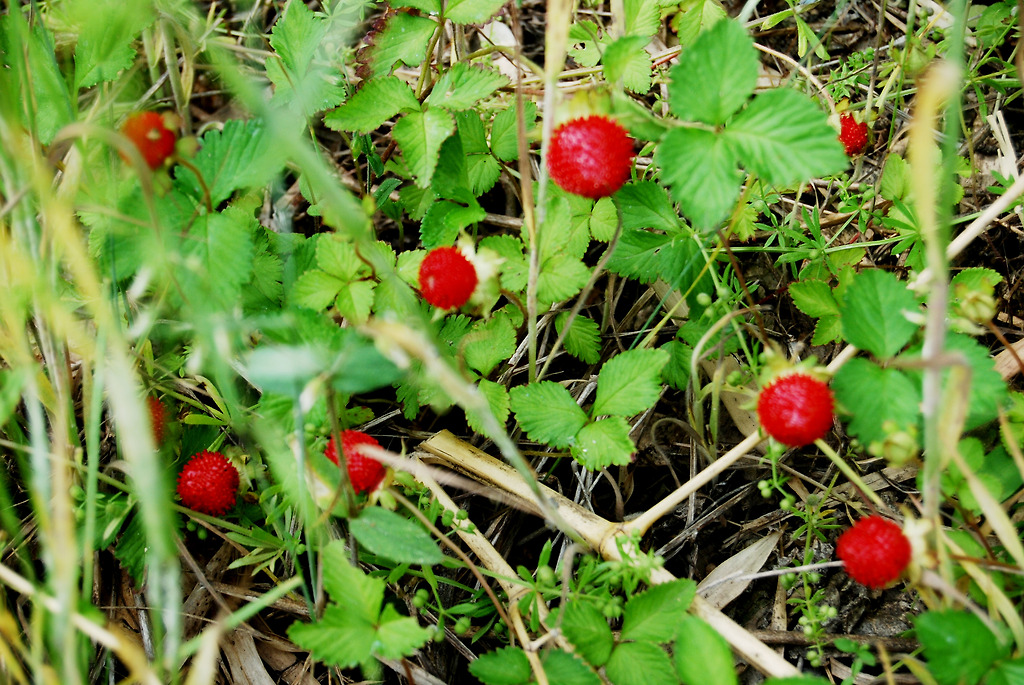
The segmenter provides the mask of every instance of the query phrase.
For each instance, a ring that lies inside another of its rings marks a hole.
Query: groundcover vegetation
[[[4,682],[299,683],[357,682],[662,685],[877,683],[1007,684],[1024,682],[1022,498],[1024,477],[1021,317],[1021,63],[1018,3],[639,0],[600,2],[469,0],[324,1],[40,0],[8,3],[0,17],[0,666]]]

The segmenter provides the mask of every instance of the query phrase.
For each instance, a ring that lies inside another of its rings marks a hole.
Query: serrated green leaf
[[[44,25],[45,21],[33,21],[30,25],[21,8],[23,4],[11,8],[0,16],[0,92],[7,94],[20,93],[26,96],[21,98],[5,97],[1,116],[17,117],[21,126],[33,132],[44,146],[50,144],[58,131],[73,120],[74,113],[68,84],[56,60],[54,38]],[[103,15],[94,14],[98,21]]]
[[[352,131],[365,134],[373,131],[399,113],[420,110],[420,105],[409,85],[394,76],[389,76],[369,80],[343,105],[325,115],[324,122],[328,128],[341,131]]]
[[[264,123],[257,118],[246,121],[228,120],[221,130],[211,129],[202,136],[199,150],[192,162],[202,175],[209,190],[211,203],[216,207],[230,197],[236,190],[261,186],[283,168],[284,160],[280,148]],[[203,198],[201,187],[192,170],[180,165],[175,168],[175,183],[194,198]]]
[[[582,261],[565,254],[560,253],[544,260],[541,266],[541,271],[538,281],[537,299],[540,304],[547,305],[563,301],[579,293],[590,277],[591,271]]]
[[[416,16],[407,12],[399,12],[392,16],[383,30],[375,36],[373,45],[369,49],[371,69],[373,77],[389,74],[393,66],[400,61],[408,65],[419,65],[425,60],[427,47],[433,34],[438,28],[438,23],[426,16]]]
[[[823,345],[840,339],[842,332],[840,317],[830,315],[821,317],[815,327],[812,342],[813,345]]]
[[[851,344],[870,352],[880,359],[892,358],[909,342],[918,329],[918,325],[908,320],[906,314],[916,312],[919,308],[914,296],[904,283],[891,273],[878,269],[873,269],[859,273],[847,288],[840,306],[840,314],[844,338]]]
[[[510,394],[512,410],[523,429],[532,440],[560,449],[569,447],[577,433],[588,421],[587,416],[565,388],[557,383],[549,381],[541,381],[511,389]]]
[[[336,234],[321,234],[317,240],[316,258],[318,267],[325,272],[346,281],[370,273],[367,265],[357,256],[355,246],[350,242],[344,240]]]
[[[469,664],[469,670],[471,674],[486,685],[524,685],[532,679],[532,672],[529,662],[524,651],[519,648],[506,647],[483,654]]]
[[[432,180],[432,189],[438,197],[471,206],[476,203],[477,198],[470,190],[467,170],[466,157],[462,142],[462,136],[457,134],[450,137],[442,144],[437,165]]]
[[[543,653],[541,659],[549,683],[561,685],[600,685],[601,679],[579,658],[560,649],[552,649]]]
[[[589,220],[590,235],[597,241],[608,242],[613,238],[618,224],[618,212],[614,203],[609,196],[598,200],[594,205]]]
[[[401,615],[391,604],[384,606],[376,637],[375,654],[387,659],[397,660],[412,655],[431,638],[433,632],[420,626],[415,618]]]
[[[827,122],[825,114],[807,97],[793,90],[777,89],[759,94],[747,108],[737,115],[722,135],[744,167],[756,173],[771,184],[782,185],[839,172],[849,166],[849,160],[834,130]]]
[[[468,366],[486,376],[501,362],[508,359],[515,351],[517,342],[514,328],[508,317],[499,312],[486,321],[478,321],[461,343],[465,361]]]
[[[647,228],[667,232],[679,231],[680,220],[666,190],[658,184],[650,181],[627,182],[616,194],[614,199],[622,213],[623,229]]]
[[[606,665],[606,673],[610,681],[618,685],[677,685],[678,682],[671,659],[665,651],[657,645],[645,642],[631,642],[618,645],[612,654]]]
[[[586,216],[592,206],[590,200],[569,195],[552,184],[552,191],[547,204],[545,221],[539,232],[539,248],[542,271],[544,267],[544,261],[556,255],[565,255],[575,259],[582,259],[590,242]],[[528,234],[524,226],[522,236],[528,245]]]
[[[980,267],[968,267],[955,274],[951,280],[950,285],[954,292],[958,286],[974,291],[988,294],[992,294],[995,287],[1004,280],[1001,274],[992,269]]]
[[[442,7],[441,0],[396,0],[390,3],[392,7],[397,8],[408,7],[417,9],[430,14],[440,14]]]
[[[479,383],[478,388],[487,401],[490,410],[498,424],[503,429],[508,419],[510,411],[510,396],[504,385],[483,378]],[[480,419],[471,412],[466,413],[467,422],[471,429],[483,435],[494,438]]]
[[[652,65],[651,57],[644,48],[650,40],[649,36],[625,36],[617,39],[607,46],[602,59],[603,71],[606,79],[610,82],[615,83],[621,79],[624,87],[632,92],[643,94],[650,90]]]
[[[879,185],[879,195],[885,199],[892,200],[904,200],[909,196],[911,189],[911,175],[908,163],[897,154],[890,154],[885,161]]]
[[[594,320],[579,314],[574,319],[564,339],[564,346],[567,352],[578,359],[590,364],[596,364],[600,359],[601,342],[599,326]],[[556,329],[560,336],[564,329],[565,322],[568,318],[570,312],[566,311],[559,314],[555,321]]]
[[[680,45],[685,46],[691,45],[701,33],[705,31],[718,22],[728,17],[728,13],[719,0],[684,0],[679,5],[679,12],[672,21],[672,25],[676,32]]]
[[[135,41],[142,29],[152,23],[155,17],[151,6],[146,3],[127,3],[114,0],[94,0],[88,3],[81,2],[72,4],[73,16],[69,18],[79,30],[75,48],[75,61],[74,76],[76,89],[88,88],[101,82],[114,80],[119,73],[131,66],[136,56]]]
[[[429,186],[435,168],[437,164],[442,144],[454,131],[454,122],[451,115],[444,110],[431,108],[420,112],[412,112],[396,122],[392,130],[393,137],[402,151],[403,158],[415,178],[417,185],[422,188]]]
[[[686,391],[689,381],[691,368],[690,367],[693,351],[692,347],[679,341],[671,341],[660,348],[670,353],[670,360],[662,372],[664,380],[678,390]]]
[[[818,280],[806,280],[790,284],[789,291],[794,303],[800,311],[811,317],[838,316],[839,312],[838,304],[833,296],[831,287],[825,282]]]
[[[172,290],[171,298],[176,300],[182,292],[186,294],[185,301],[196,307],[207,307],[211,306],[232,307],[241,300],[242,286],[251,279],[253,247],[252,234],[255,221],[236,210],[229,208],[223,212],[198,217],[184,239],[181,250],[183,259],[177,264],[176,276],[180,290]],[[188,297],[188,293],[203,293],[203,298]]]
[[[500,279],[502,287],[512,292],[522,292],[527,287],[528,273],[528,262],[524,252],[524,247],[522,242],[518,237],[507,235],[490,236],[480,241],[480,248],[491,250],[502,258]]]
[[[369,576],[350,564],[348,551],[344,542],[340,540],[334,540],[325,547],[320,559],[324,585],[333,605],[342,609],[348,614],[357,616],[372,624],[378,621],[384,596],[386,584],[383,579]]]
[[[624,0],[624,34],[628,36],[644,36],[649,38],[658,32],[661,27],[661,5],[658,0]]]
[[[919,385],[914,383],[902,370],[893,367],[881,368],[867,359],[856,358],[843,365],[832,380],[831,386],[839,406],[852,415],[847,431],[866,445],[885,439],[886,435],[883,425],[886,421],[892,421],[902,429],[917,426],[921,418],[920,405],[921,398]],[[879,398],[885,398],[885,402],[879,402]]]
[[[267,76],[275,85],[273,101],[284,105],[308,117],[343,102],[346,93],[340,72],[327,58],[324,45],[333,41],[344,43],[348,37],[345,27],[333,24],[323,15],[312,12],[304,3],[290,2],[272,29],[270,43],[277,54],[266,59]]]
[[[604,364],[598,377],[596,399],[592,409],[592,416],[613,415],[632,416],[648,409],[656,402],[662,390],[661,379],[661,371],[669,359],[669,353],[659,349],[633,349],[619,354]]]
[[[491,128],[491,150],[495,157],[503,161],[515,161],[519,156],[517,113],[518,107],[510,106],[496,113]],[[530,100],[525,100],[523,104],[523,112],[525,124],[525,131],[527,135],[535,125],[537,114],[536,104]]]
[[[341,288],[345,285],[344,281],[338,278],[318,269],[313,269],[302,274],[293,284],[290,295],[290,301],[299,306],[319,311],[324,310],[334,302]]]
[[[445,9],[445,18],[457,24],[483,24],[495,14],[505,4],[505,0],[449,0]]]
[[[440,247],[453,245],[458,237],[459,231],[484,219],[487,212],[474,201],[469,207],[445,200],[440,200],[431,205],[421,223],[420,234],[423,247],[428,250]]]
[[[621,640],[639,640],[657,643],[666,643],[674,639],[677,621],[688,609],[696,594],[696,583],[689,579],[679,579],[671,582],[653,586],[630,599],[625,605],[621,636]]]
[[[492,69],[459,61],[445,72],[432,89],[428,102],[431,106],[444,108],[450,111],[456,111],[469,109],[498,89],[509,84],[508,77]]]
[[[312,624],[296,622],[289,627],[287,634],[290,640],[303,649],[311,652],[318,661],[342,668],[349,668],[357,666],[370,658],[376,638],[376,628],[364,617],[352,614],[337,606],[327,606],[320,620]]]
[[[705,261],[694,238],[687,234],[676,232],[664,235],[641,230],[630,230],[623,233],[615,250],[607,265],[609,271],[630,278],[634,278],[645,284],[652,283],[659,278],[663,279],[674,289],[685,289],[697,278],[704,265]]]
[[[431,537],[420,525],[396,513],[380,507],[367,507],[355,518],[349,520],[349,529],[360,544],[373,553],[398,563],[429,565],[440,564],[444,557]]]
[[[929,670],[939,685],[977,684],[996,661],[1009,655],[1010,645],[991,631],[981,619],[966,610],[962,611],[945,610],[927,612],[913,618],[916,634],[923,647]]]
[[[475,198],[490,190],[501,176],[501,165],[490,153],[483,122],[480,115],[476,111],[468,110],[456,114],[457,130],[462,146],[470,193]]]
[[[729,645],[711,626],[699,618],[687,614],[682,617],[678,626],[677,639],[675,645],[675,661],[677,673],[685,685],[739,685]]]
[[[669,72],[671,77],[669,100],[672,111],[682,119],[699,121],[716,126],[724,124],[750,97],[757,82],[758,58],[751,39],[744,28],[736,20],[718,21],[708,30],[698,36],[694,43],[680,54],[678,64]]]
[[[352,324],[361,325],[367,321],[374,302],[376,283],[368,280],[360,280],[347,283],[340,288],[334,304],[339,314]]]
[[[628,465],[636,448],[629,436],[630,426],[624,417],[612,416],[586,425],[576,435],[571,448],[571,453],[574,459],[588,469],[597,471],[611,465]]]
[[[693,222],[694,226],[703,230],[712,229],[730,214],[738,196],[742,177],[735,153],[722,137],[713,132],[695,128],[676,128],[667,133],[655,154],[656,163],[662,170],[662,179],[670,185],[673,197],[680,205],[685,215]]]
[[[600,610],[586,600],[571,600],[563,608],[560,617],[561,628],[567,638],[573,645],[577,654],[594,667],[601,667],[607,660],[615,643],[611,629]]]

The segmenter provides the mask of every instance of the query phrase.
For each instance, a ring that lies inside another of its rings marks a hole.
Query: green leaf
[[[560,449],[568,448],[578,431],[587,423],[587,416],[565,388],[559,384],[551,381],[540,381],[529,385],[512,388],[510,392],[512,410],[523,429],[532,440]]]
[[[483,378],[479,383],[478,389],[487,401],[491,412],[500,427],[504,427],[507,421],[510,409],[510,394],[503,384],[497,383]],[[467,412],[466,416],[468,425],[476,432],[489,437],[493,437],[487,429],[481,419],[472,412]]]
[[[325,125],[333,130],[350,131],[366,134],[376,129],[399,113],[419,110],[420,106],[410,86],[395,76],[389,76],[368,80],[345,104],[326,114],[324,121]]]
[[[594,205],[589,220],[590,235],[597,241],[608,242],[613,238],[618,224],[618,212],[614,203],[610,197],[600,198]]]
[[[566,637],[573,645],[577,654],[592,666],[597,667],[604,665],[612,651],[614,640],[611,629],[601,611],[592,604],[583,600],[572,600],[565,605],[561,614],[561,627]]]
[[[793,90],[777,89],[759,94],[748,107],[739,114],[721,134],[743,166],[773,184],[784,185],[842,171],[849,165],[849,160],[833,128],[828,124],[826,116],[809,98]]]
[[[290,301],[299,306],[321,311],[325,309],[335,301],[341,288],[345,285],[345,281],[318,269],[313,269],[302,274],[293,284],[290,295]]]
[[[984,622],[970,612],[948,610],[944,611],[930,611],[915,617],[913,621],[917,636],[923,647],[929,670],[939,685],[972,685],[977,684],[996,661],[1009,655],[1010,645],[992,632]]]
[[[661,27],[661,3],[657,0],[624,0],[624,34],[628,36],[642,36],[651,37],[658,32]]]
[[[378,621],[383,601],[386,584],[384,579],[368,576],[349,562],[349,554],[344,541],[336,540],[328,544],[324,549],[320,559],[320,565],[323,575],[324,588],[330,596],[332,605],[339,607],[347,614],[359,617],[371,625]]]
[[[893,367],[881,368],[867,359],[855,358],[843,365],[832,380],[831,387],[840,406],[853,415],[847,430],[865,445],[884,440],[887,434],[882,425],[887,421],[892,421],[901,429],[917,426],[921,416],[919,405],[921,400],[920,385],[914,382],[901,370]],[[886,398],[883,403],[878,398]]]
[[[511,647],[505,647],[500,649],[480,655],[476,660],[470,662],[469,669],[471,674],[486,685],[524,685],[532,679],[532,672],[528,659],[523,649]]]
[[[486,133],[480,114],[472,110],[456,113],[458,137],[461,141],[464,155],[464,162],[470,190],[474,199],[490,190],[500,178],[502,166],[492,155],[488,146]]]
[[[812,317],[839,316],[839,308],[830,286],[825,282],[818,280],[806,280],[790,284],[789,292],[797,308],[805,314]]]
[[[600,685],[601,679],[579,658],[560,649],[553,649],[543,653],[541,660],[549,683],[561,685]]]
[[[21,93],[26,97],[5,97],[0,107],[0,116],[8,117],[17,114],[21,125],[35,134],[43,145],[51,143],[57,132],[75,118],[67,83],[56,60],[54,38],[45,27],[43,21],[33,21],[31,27],[20,8],[26,5],[11,6],[0,18],[0,93]],[[92,14],[98,22],[102,20],[102,15]]]
[[[180,290],[173,289],[171,297],[176,300],[183,291],[187,302],[197,309],[215,306],[230,308],[241,300],[242,286],[251,279],[253,247],[252,233],[256,224],[254,219],[233,208],[229,208],[223,212],[199,217],[192,226],[184,240],[181,250],[183,258],[177,263],[176,276]],[[204,296],[196,297],[200,292]]]
[[[764,681],[763,685],[831,685],[829,681],[823,678],[812,676],[794,676],[796,677],[773,678]]]
[[[684,0],[679,5],[679,12],[673,20],[673,26],[676,31],[680,45],[685,46],[691,45],[699,35],[721,20],[726,19],[729,15],[720,0]]]
[[[614,416],[585,425],[576,435],[571,448],[571,453],[574,459],[590,470],[599,470],[610,465],[628,465],[636,448],[629,436],[630,426],[624,417]]]
[[[879,195],[885,199],[892,200],[905,200],[910,195],[912,175],[908,164],[905,159],[896,154],[891,154],[886,158],[879,186]]]
[[[473,325],[471,332],[462,340],[461,344],[466,364],[486,376],[501,362],[509,358],[515,351],[517,342],[514,327],[506,314],[498,313],[486,321],[479,321]]]
[[[590,364],[596,364],[600,359],[601,342],[599,326],[594,320],[579,314],[574,319],[564,339],[564,346],[567,352],[578,359]],[[566,311],[557,315],[555,323],[557,331],[561,336],[565,322],[568,318],[570,312]]]
[[[739,685],[729,645],[713,628],[700,618],[685,614],[678,625],[677,639],[674,647],[676,670],[684,685]]]
[[[538,302],[544,305],[548,305],[566,300],[579,292],[589,279],[591,274],[590,268],[579,259],[563,253],[559,253],[542,261],[540,275],[538,279]]]
[[[392,129],[393,137],[402,151],[403,158],[415,178],[417,186],[424,188],[428,187],[439,157],[441,146],[454,131],[454,123],[451,114],[441,109],[431,108],[423,111],[410,113],[398,121]]]
[[[606,673],[610,681],[617,685],[677,685],[678,681],[670,658],[663,648],[648,642],[629,642],[616,646],[606,666]]]
[[[498,89],[509,84],[508,77],[492,69],[459,61],[445,72],[432,89],[427,101],[432,107],[441,107],[451,111],[468,110]]]
[[[611,415],[632,416],[644,411],[654,405],[661,393],[661,370],[669,361],[669,353],[659,349],[633,349],[619,354],[604,364],[598,377],[596,399],[591,412],[593,416]]]
[[[694,128],[675,128],[664,137],[655,154],[656,163],[662,171],[662,179],[670,185],[673,197],[680,205],[685,215],[690,218],[696,228],[704,230],[712,229],[730,214],[738,196],[742,177],[734,151],[721,136],[706,130]]]
[[[758,58],[751,39],[744,28],[735,20],[720,21],[698,37],[694,43],[680,54],[678,63],[670,72],[671,79],[669,101],[673,112],[682,119],[699,121],[715,126],[723,125],[750,97],[757,82],[758,70]]]
[[[113,81],[121,71],[130,68],[136,56],[135,40],[143,29],[154,21],[153,8],[146,3],[128,3],[115,0],[94,0],[88,3],[82,2],[72,4],[72,16],[68,18],[80,29],[75,47],[75,64],[74,73],[76,89],[88,88],[104,81]]]
[[[440,200],[431,205],[421,223],[420,231],[423,247],[428,250],[444,246],[450,246],[454,244],[461,230],[484,219],[487,212],[474,201],[469,207],[445,200]]]
[[[696,583],[689,579],[679,579],[670,582],[653,586],[630,599],[625,605],[621,636],[622,640],[646,641],[657,643],[666,643],[674,638],[678,619],[687,611],[696,594]]]
[[[528,264],[522,241],[518,237],[507,235],[489,236],[480,241],[479,245],[480,249],[491,250],[504,260],[501,265],[501,286],[512,292],[520,292],[526,289],[528,277]]]
[[[830,315],[820,318],[816,325],[812,339],[812,345],[823,345],[838,340],[842,333],[842,329],[839,317]]]
[[[870,352],[880,359],[888,359],[897,354],[911,339],[918,329],[918,325],[908,320],[904,314],[917,312],[919,308],[914,296],[904,283],[891,273],[878,269],[873,269],[859,273],[847,288],[840,307],[843,335],[850,344]]]
[[[985,680],[985,685],[1020,685],[1024,680],[1024,657],[1016,659],[1000,662],[989,672]],[[996,6],[991,6],[987,9],[992,9]]]
[[[317,266],[325,272],[345,281],[351,280],[363,275],[369,275],[369,268],[358,256],[354,244],[343,239],[338,234],[322,234],[317,238],[316,256]]]
[[[664,380],[678,390],[686,391],[689,382],[691,367],[690,366],[693,352],[693,347],[676,340],[667,343],[660,348],[670,353],[670,361],[662,371]]]
[[[211,195],[211,203],[216,207],[238,190],[262,186],[283,168],[284,160],[278,144],[264,123],[258,119],[251,119],[246,121],[228,120],[221,130],[211,129],[201,137],[199,150],[192,162],[202,175]],[[203,197],[201,186],[192,170],[180,165],[175,168],[175,181],[177,186],[199,200]]]
[[[666,190],[658,184],[651,181],[638,181],[625,184],[615,195],[614,199],[622,213],[623,229],[648,228],[666,232],[678,232],[680,224],[679,218]]]
[[[346,92],[339,70],[327,59],[324,45],[334,40],[343,41],[347,35],[330,36],[332,25],[323,15],[313,13],[304,3],[290,2],[273,27],[270,42],[277,55],[266,59],[267,76],[275,85],[273,101],[284,104],[308,117],[343,102]]]
[[[410,66],[421,64],[426,58],[426,51],[434,32],[438,28],[438,24],[427,16],[416,16],[407,12],[399,12],[392,16],[383,30],[375,36],[373,45],[369,49],[370,61],[373,77],[389,74],[393,66],[400,61]]]
[[[505,0],[449,0],[445,10],[445,18],[457,24],[484,24],[505,4]]]
[[[388,604],[384,607],[377,633],[377,637],[374,652],[384,658],[396,660],[412,655],[431,638],[433,632],[420,626],[415,618],[401,615],[392,605]]]
[[[513,161],[519,158],[517,115],[517,107],[511,106],[503,109],[496,114],[492,123],[490,143],[492,153],[501,161]],[[523,104],[523,109],[526,133],[528,134],[535,125],[537,114],[536,104],[531,100],[525,100]]]
[[[614,253],[607,263],[608,270],[629,278],[634,278],[644,284],[652,283],[659,278],[663,279],[674,289],[684,290],[696,280],[704,266],[705,260],[695,239],[687,233],[677,232],[661,234],[640,230],[628,230],[623,233]]]
[[[440,14],[442,7],[441,0],[397,0],[390,3],[392,7],[397,8],[408,7],[418,9],[429,14]]]
[[[377,637],[374,625],[364,617],[350,613],[335,605],[330,605],[324,612],[320,620],[312,624],[296,622],[289,627],[287,634],[290,640],[303,649],[311,652],[318,661],[342,668],[349,668],[357,666],[371,657],[375,641]]]
[[[617,39],[608,45],[602,58],[603,71],[606,79],[613,84],[621,79],[624,87],[632,92],[643,94],[650,90],[652,65],[651,57],[644,48],[650,41],[649,36],[625,36]]]
[[[469,189],[469,180],[466,161],[466,153],[463,147],[461,135],[457,134],[448,138],[441,146],[437,167],[433,174],[432,185],[433,190],[438,197],[454,201],[464,205],[472,206],[477,203],[477,198]]]
[[[352,324],[359,325],[367,322],[375,297],[376,282],[365,280],[349,282],[340,288],[335,303],[338,313]]]

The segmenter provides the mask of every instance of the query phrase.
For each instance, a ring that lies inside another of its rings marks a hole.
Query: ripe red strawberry
[[[911,558],[911,544],[898,525],[891,521],[876,515],[872,515],[858,521],[838,538],[836,550],[837,556],[843,561],[848,575],[856,581],[872,589],[881,588],[896,580],[907,566]]]
[[[455,247],[439,247],[429,252],[421,264],[419,271],[419,280],[422,294],[429,303],[443,310],[461,307],[469,300],[477,286],[478,280],[476,270],[472,262]]]
[[[238,471],[222,454],[205,450],[191,457],[179,475],[177,485],[177,493],[185,506],[194,510],[214,516],[225,515],[235,504],[240,480]]]
[[[839,116],[840,126],[839,140],[843,145],[847,155],[852,156],[859,154],[865,149],[868,141],[868,128],[867,124],[859,121],[850,113],[844,113]]]
[[[553,135],[547,157],[547,164],[550,176],[557,185],[568,192],[594,199],[612,196],[629,178],[634,153],[632,140],[625,129],[615,121],[605,116],[592,115],[566,122],[557,128]]]
[[[825,436],[832,426],[833,420],[834,397],[831,391],[824,382],[806,373],[792,372],[778,377],[761,390],[757,404],[757,412],[761,425],[768,434],[782,444],[792,447],[805,446]]]
[[[143,111],[130,116],[125,122],[122,128],[122,133],[132,141],[139,150],[149,167],[154,170],[163,165],[165,161],[175,150],[176,134],[166,127],[166,123],[164,119],[159,113],[151,111]]]
[[[380,448],[379,443],[372,437],[365,433],[353,430],[343,430],[341,436],[343,453],[346,460],[349,478],[356,493],[369,492],[377,488],[383,480],[385,475],[385,467],[374,459],[364,454],[360,449],[360,445],[372,445]],[[334,438],[332,436],[325,450],[325,456],[336,464],[340,465]]]
[[[147,405],[149,410],[154,443],[159,448],[163,443],[167,420],[165,405],[156,397],[151,395],[147,397]]]

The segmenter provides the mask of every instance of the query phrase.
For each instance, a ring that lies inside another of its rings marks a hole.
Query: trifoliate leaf
[[[669,102],[673,112],[682,119],[699,121],[715,126],[723,125],[751,96],[757,83],[758,69],[758,58],[751,39],[742,25],[734,20],[718,22],[708,30],[698,36],[694,43],[680,54],[678,63],[670,72]]]
[[[357,666],[371,658],[377,635],[376,627],[365,617],[350,613],[335,605],[329,605],[317,623],[308,624],[296,622],[289,627],[287,634],[290,640],[303,649],[308,650],[319,661],[342,668],[349,668]]]
[[[429,105],[455,111],[469,109],[499,88],[508,85],[510,79],[499,72],[479,65],[474,65],[464,62],[458,62],[445,72],[434,86],[428,99]]]
[[[514,387],[510,392],[511,407],[522,428],[532,440],[560,449],[568,448],[578,431],[587,423],[587,416],[565,388],[557,383],[549,381],[542,381],[523,386]]]
[[[349,529],[358,542],[372,553],[398,563],[432,565],[441,563],[444,557],[431,537],[421,526],[395,512],[379,507],[367,507],[355,518],[349,520]]]
[[[736,117],[721,134],[743,166],[773,184],[785,185],[843,171],[850,163],[834,129],[827,122],[826,115],[808,98],[795,90],[775,89],[758,95],[750,105]]]
[[[599,470],[611,465],[628,465],[636,448],[629,436],[630,426],[624,417],[612,416],[586,425],[577,434],[571,448],[571,454],[575,460],[590,470]]]
[[[730,214],[738,196],[742,179],[735,153],[722,136],[710,131],[694,128],[674,128],[665,136],[655,154],[655,161],[662,170],[662,179],[670,185],[673,197],[680,205],[685,215],[690,218],[696,228],[707,231],[713,229]],[[733,22],[719,22],[724,25]]]
[[[600,359],[601,342],[599,326],[594,320],[582,315],[576,315],[564,339],[564,346],[567,352],[578,359],[590,364],[596,364]],[[568,310],[558,315],[555,322],[557,332],[561,335],[569,315]]]
[[[417,185],[422,188],[429,186],[439,155],[442,143],[454,132],[454,124],[451,114],[442,109],[430,108],[420,112],[412,112],[396,122],[392,130],[393,136],[401,150],[405,161],[415,178]]]
[[[399,113],[420,110],[420,105],[409,85],[394,76],[388,76],[369,80],[343,105],[325,115],[324,120],[325,125],[333,130],[369,133],[376,129]]]
[[[333,303],[346,281],[318,269],[313,269],[302,274],[294,281],[290,294],[290,301],[299,306],[308,308],[318,311],[324,310]]]
[[[576,653],[593,666],[600,667],[607,661],[614,645],[614,640],[611,629],[601,611],[591,603],[585,600],[580,599],[569,601],[562,610],[560,616],[560,623],[562,631],[575,648]]]
[[[609,415],[632,416],[650,408],[657,400],[661,392],[661,370],[669,360],[669,353],[659,349],[633,349],[619,354],[604,364],[598,377],[596,399],[592,409],[592,416]]]

